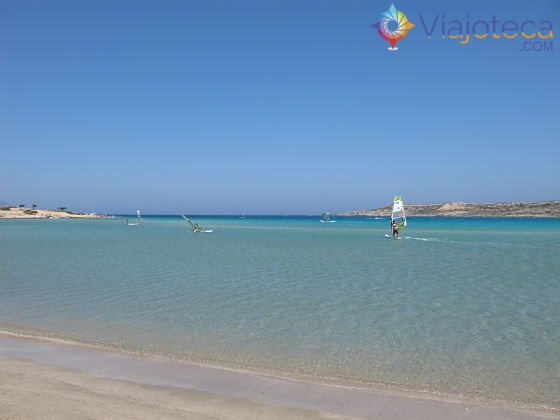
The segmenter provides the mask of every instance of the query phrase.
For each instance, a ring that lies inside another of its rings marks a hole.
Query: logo
[[[522,52],[552,52],[554,36],[552,21],[547,19],[542,20],[526,18],[520,20],[500,19],[495,15],[484,18],[479,17],[473,18],[468,14],[463,18],[457,17],[448,18],[442,13],[437,13],[430,18],[420,13],[415,21],[420,22],[420,26],[424,31],[427,39],[455,40],[461,45],[474,44],[480,42],[488,42],[501,43],[516,39]],[[392,3],[390,8],[381,15],[380,19],[371,26],[376,29],[379,35],[390,44],[389,51],[395,51],[399,49],[395,45],[408,35],[408,31],[415,26],[402,11],[397,10]]]
[[[393,51],[399,50],[396,46],[397,43],[407,36],[408,32],[415,25],[408,21],[406,15],[402,12],[397,10],[393,4],[392,4],[390,8],[382,14],[380,20],[372,25],[377,31],[382,38],[390,43],[388,50]]]

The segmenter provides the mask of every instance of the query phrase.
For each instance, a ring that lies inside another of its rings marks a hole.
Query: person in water
[[[397,220],[392,220],[391,224],[392,230],[392,236],[394,239],[396,235],[397,239],[399,236],[398,225],[396,221]]]

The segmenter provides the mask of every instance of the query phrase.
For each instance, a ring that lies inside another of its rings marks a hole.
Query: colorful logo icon
[[[380,21],[373,24],[372,27],[376,29],[382,38],[390,43],[389,51],[397,51],[396,43],[402,40],[407,35],[409,30],[415,25],[409,22],[406,16],[403,12],[397,10],[393,4],[392,4],[390,8],[381,15]]]

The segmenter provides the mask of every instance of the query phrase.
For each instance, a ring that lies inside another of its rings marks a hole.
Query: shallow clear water
[[[319,218],[295,217],[212,217],[196,219],[215,232],[208,234],[192,234],[181,218],[147,217],[142,226],[126,226],[122,220],[0,220],[0,324],[38,330],[47,334],[192,359],[346,380],[384,383],[401,387],[560,407],[560,220],[528,219],[479,219],[411,218],[403,241],[384,239],[389,230],[388,219],[339,218],[336,223],[319,223]]]

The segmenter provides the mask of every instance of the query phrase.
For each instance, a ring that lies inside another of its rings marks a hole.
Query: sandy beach
[[[55,219],[62,218],[78,218],[82,219],[97,218],[105,218],[108,216],[99,215],[91,213],[92,214],[84,213],[76,213],[68,211],[41,209],[22,208],[14,207],[5,207],[0,209],[0,219],[47,219],[51,218]]]
[[[245,419],[381,418],[394,419],[519,419],[537,419],[558,418],[556,414],[445,400],[375,390],[306,382],[240,371],[153,358],[146,358],[67,344],[20,338],[2,334],[0,338],[0,418],[136,418]]]

